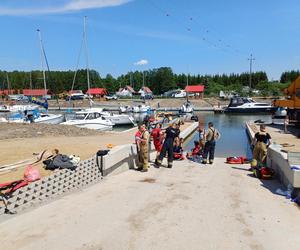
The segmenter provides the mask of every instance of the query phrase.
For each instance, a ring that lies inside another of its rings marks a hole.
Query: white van
[[[180,90],[178,91],[172,95],[174,98],[185,98],[187,94],[186,94],[185,90]]]

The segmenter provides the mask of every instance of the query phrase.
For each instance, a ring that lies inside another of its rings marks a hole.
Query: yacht
[[[269,113],[273,112],[276,108],[271,105],[267,103],[263,103],[254,101],[252,98],[240,97],[233,97],[235,98],[231,98],[230,103],[227,108],[225,108],[224,112],[231,113]]]
[[[112,128],[114,124],[111,120],[102,115],[101,108],[100,110],[94,109],[86,109],[88,110],[79,111],[75,113],[75,117],[74,118],[63,123],[60,124],[65,125],[72,125],[83,128],[93,129],[103,131],[112,130]]]
[[[182,105],[182,106],[180,110],[181,113],[193,113],[194,109],[193,105],[188,101],[186,102]]]

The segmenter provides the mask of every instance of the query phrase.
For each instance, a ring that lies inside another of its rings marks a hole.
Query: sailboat
[[[182,113],[192,113],[194,112],[194,108],[192,104],[189,100],[189,94],[187,91],[186,96],[186,102],[181,106],[180,111]],[[189,73],[187,76],[187,82],[186,87],[190,86],[189,85]]]
[[[39,123],[54,124],[58,124],[64,121],[64,116],[60,114],[48,114],[48,112],[44,113],[40,112],[38,105],[39,106],[45,107],[44,103],[35,100],[31,100],[32,103],[37,105],[14,105],[8,108],[10,112],[9,117],[1,119],[1,122],[25,123]],[[48,65],[45,52],[42,41],[41,30],[37,29],[38,34],[40,43],[41,55],[41,60],[43,75],[43,79],[45,92],[44,96],[48,95],[47,94],[46,76],[44,66],[44,60],[46,60],[47,67]],[[48,104],[45,106],[48,107]]]
[[[74,118],[62,124],[65,125],[74,125],[79,127],[83,127],[91,129],[95,129],[103,131],[110,130],[112,129],[112,126],[116,125],[135,124],[133,117],[123,114],[114,114],[107,112],[103,112],[103,109],[101,108],[92,107],[93,103],[89,95],[89,100],[90,108],[84,110],[76,113]],[[84,25],[82,45],[84,49],[86,61],[87,81],[88,89],[90,89],[89,61],[88,54],[87,40],[86,33],[86,22],[87,18],[85,15],[84,20]],[[81,48],[80,53],[78,58],[77,65],[73,80],[72,89],[73,90],[76,79],[76,74],[78,69],[79,59],[80,61]]]

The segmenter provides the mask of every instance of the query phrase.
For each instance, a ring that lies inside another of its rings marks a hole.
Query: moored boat
[[[229,113],[270,113],[275,111],[276,109],[277,108],[267,103],[263,103],[254,101],[252,98],[240,97],[235,97],[231,98],[230,103],[227,108],[224,109],[224,112]]]
[[[60,124],[65,125],[73,125],[79,127],[103,131],[112,130],[114,123],[110,120],[106,118],[98,111],[94,109],[88,109],[86,110],[80,111],[75,113],[75,117],[74,118],[63,123]]]

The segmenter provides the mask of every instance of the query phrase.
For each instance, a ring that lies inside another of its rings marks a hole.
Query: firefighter
[[[220,138],[220,134],[219,132],[214,126],[212,122],[209,122],[208,125],[208,129],[205,134],[205,143],[203,155],[203,159],[202,163],[205,164],[207,163],[207,159],[209,156],[209,163],[212,164],[213,164],[215,151],[216,141],[217,140]]]
[[[157,167],[159,167],[161,164],[163,160],[163,159],[166,155],[168,152],[168,168],[172,168],[173,162],[173,151],[174,139],[177,137],[179,137],[180,129],[179,129],[177,124],[175,123],[173,123],[166,129],[165,134],[165,139],[163,145],[162,150],[156,162]]]
[[[266,161],[267,153],[267,149],[271,143],[271,138],[270,134],[266,132],[266,128],[264,124],[260,125],[260,131],[256,133],[254,139],[252,143],[254,145],[253,156],[253,161],[251,165],[253,166],[257,164],[257,162],[259,162],[263,165]]]
[[[148,157],[149,143],[149,133],[146,128],[146,125],[144,124],[140,126],[141,135],[139,139],[139,154],[140,164],[141,164],[140,168],[142,172],[147,172],[149,167]]]

